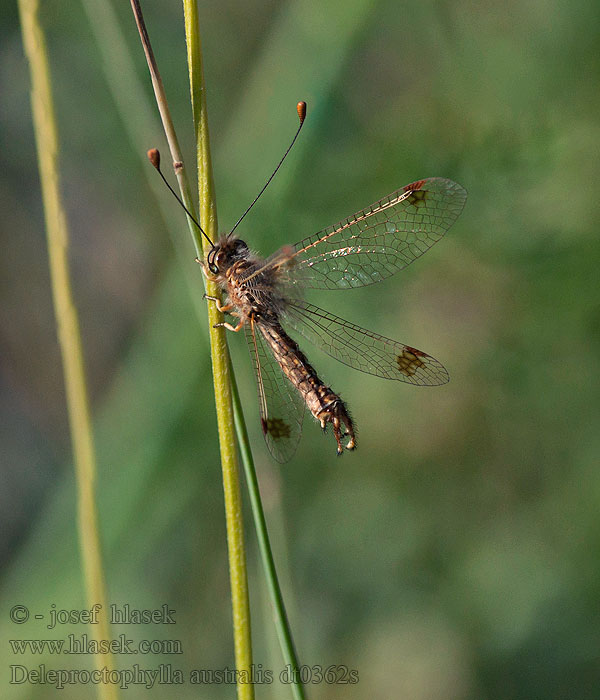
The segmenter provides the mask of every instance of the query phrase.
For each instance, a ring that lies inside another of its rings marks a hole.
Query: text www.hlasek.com
[[[30,653],[35,654],[108,654],[183,654],[182,641],[175,639],[143,639],[137,642],[121,634],[117,638],[109,640],[95,640],[84,633],[80,635],[69,634],[66,639],[19,639],[9,640],[13,654],[20,654]]]

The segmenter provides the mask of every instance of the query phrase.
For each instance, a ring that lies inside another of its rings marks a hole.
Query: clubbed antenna
[[[196,218],[192,215],[179,196],[166,179],[160,167],[160,154],[158,149],[154,148],[147,151],[147,156],[152,165],[153,165],[160,175],[164,183],[200,231],[212,247],[214,244],[202,228]]]
[[[275,169],[261,190],[233,227],[229,233],[233,233],[238,226],[255,204],[263,193],[279,169],[295,142],[299,134],[305,119],[306,113],[306,102],[301,101],[297,103],[297,111],[300,122],[299,126],[289,146]]]

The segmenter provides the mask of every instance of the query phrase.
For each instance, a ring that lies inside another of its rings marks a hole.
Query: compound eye
[[[210,271],[214,275],[218,274],[219,270],[215,260],[216,254],[216,250],[214,246],[209,252],[207,256],[207,264]]]

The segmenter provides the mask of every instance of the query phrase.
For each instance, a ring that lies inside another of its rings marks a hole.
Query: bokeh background
[[[443,388],[413,388],[351,371],[310,347],[305,350],[326,381],[343,393],[360,430],[358,452],[336,459],[333,439],[307,419],[297,457],[283,468],[271,461],[260,436],[254,382],[243,338],[230,339],[279,570],[301,661],[308,666],[342,664],[359,672],[358,685],[310,685],[308,697],[431,700],[600,698],[600,498],[599,361],[600,4],[593,0],[509,2],[451,2],[223,0],[200,7],[220,229],[230,228],[268,176],[296,127],[295,103],[304,98],[310,111],[301,140],[239,233],[265,254],[323,228],[410,181],[436,175],[458,180],[470,193],[465,212],[444,240],[403,273],[371,288],[319,295],[316,302],[341,316],[431,353],[448,367],[452,381]],[[149,668],[165,662],[183,670],[224,668],[233,664],[223,505],[202,286],[184,216],[144,159],[147,147],[165,148],[129,3],[43,2],[60,132],[62,185],[72,236],[70,256],[94,412],[99,469],[99,500],[111,601],[149,609],[166,603],[177,611],[177,628],[118,629],[134,638],[178,638],[184,655],[133,659]],[[15,659],[6,639],[53,637],[39,622],[17,627],[8,621],[7,609],[20,602],[33,611],[84,606],[75,523],[74,486],[62,375],[51,299],[44,226],[29,103],[29,79],[14,2],[1,4],[0,42],[1,368],[2,467],[0,493],[2,678],[9,664],[91,667],[90,659],[29,655]],[[194,153],[181,8],[177,3],[145,3],[146,18],[191,176]],[[278,675],[282,665],[249,516],[247,522],[255,662]],[[126,697],[231,698],[233,686],[129,688]],[[1,691],[4,698],[51,698],[59,692],[47,686],[8,686]],[[94,687],[73,686],[61,691],[61,698],[94,698]],[[256,689],[259,698],[292,697],[276,683]]]

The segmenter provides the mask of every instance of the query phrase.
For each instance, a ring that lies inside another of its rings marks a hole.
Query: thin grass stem
[[[242,436],[240,443],[240,450],[250,498],[251,506],[259,547],[261,558],[274,615],[274,620],[284,661],[287,667],[296,671],[300,668],[282,594],[277,575],[271,547],[255,468],[236,382],[235,377],[232,377],[232,385],[233,407],[237,433]],[[305,700],[304,688],[298,672],[292,675],[291,689],[295,700]]]
[[[138,29],[143,49],[146,56],[156,101],[159,111],[163,127],[168,144],[175,174],[177,179],[183,202],[189,211],[195,216],[196,210],[194,205],[189,182],[186,173],[182,155],[168,105],[166,95],[145,24],[139,0],[131,0],[131,5]],[[190,217],[187,217],[189,230],[193,240],[197,256],[201,258],[204,244],[201,233]]]
[[[229,356],[224,328],[213,327],[223,319],[214,304],[208,304],[208,310],[214,387],[223,479],[232,605],[235,660],[238,677],[237,692],[239,700],[253,700],[251,629],[240,487],[235,434],[235,427],[232,409]],[[196,133],[200,212],[200,222],[211,240],[218,240],[218,230],[208,135],[200,43],[197,26],[197,19],[193,3],[184,2],[185,23],[193,114]],[[155,95],[163,123],[183,201],[190,212],[194,213],[188,182],[159,72],[154,57],[138,0],[130,0],[151,74]],[[202,257],[204,242],[198,229],[190,221],[190,227],[198,255]],[[219,294],[213,282],[207,282],[207,292],[212,296]]]
[[[231,379],[233,375],[223,328],[214,328],[214,324],[220,322],[221,316],[214,304],[209,304],[209,323],[211,330],[211,349],[214,383],[221,451],[229,557],[236,666],[237,671],[252,673],[252,652],[249,603],[241,505],[241,497],[233,412]],[[216,203],[212,171],[202,53],[198,21],[197,4],[192,0],[183,0],[185,29],[192,110],[196,138],[198,182],[201,221],[210,239],[216,241],[218,237]],[[250,700],[255,697],[253,683],[242,684],[238,683],[238,700]],[[220,295],[220,291],[213,282],[208,282],[207,286],[209,295]]]

